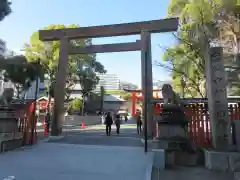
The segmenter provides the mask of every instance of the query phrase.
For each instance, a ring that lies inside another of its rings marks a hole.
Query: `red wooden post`
[[[240,104],[238,102],[237,107],[237,120],[240,120]]]
[[[204,145],[207,143],[205,142],[206,136],[205,131],[206,127],[206,123],[205,119],[206,119],[205,117],[204,108],[202,104],[200,104],[199,107],[199,118],[200,122],[198,123],[200,123],[199,132],[199,137],[202,145]]]
[[[132,116],[135,116],[136,114],[136,101],[137,99],[136,92],[132,92]]]
[[[210,124],[208,110],[208,105],[206,104],[204,104],[203,109],[204,109],[205,121],[206,129],[205,130],[206,136],[206,140],[205,141],[206,145],[211,145],[210,132]]]

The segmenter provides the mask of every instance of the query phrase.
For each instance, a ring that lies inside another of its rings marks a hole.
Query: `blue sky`
[[[168,0],[87,0],[15,0],[12,5],[13,13],[8,17],[3,20],[0,24],[0,38],[4,39],[7,43],[8,48],[18,51],[22,48],[23,44],[28,42],[32,32],[36,31],[50,24],[78,24],[81,26],[86,26],[110,24],[160,19],[165,18],[168,4]],[[97,54],[97,60],[103,63],[109,73],[116,74],[120,77],[121,80],[128,81],[140,85],[141,80],[140,61],[140,52],[124,52],[120,53],[113,53]],[[172,33],[163,33],[161,34],[152,34],[152,58],[153,62],[157,61],[161,61],[163,51],[163,47],[168,47],[175,42]],[[110,43],[131,42],[137,40],[140,36],[128,36],[126,37],[118,37],[93,39],[93,44],[103,44]],[[162,80],[169,79],[169,72],[153,64],[153,76],[154,80]]]

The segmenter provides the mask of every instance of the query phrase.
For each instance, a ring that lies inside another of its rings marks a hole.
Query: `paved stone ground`
[[[66,180],[70,179],[93,180],[95,179],[100,180],[144,180],[147,163],[147,158],[142,149],[143,148],[135,147],[94,146],[52,143],[41,143],[35,147],[27,149],[21,149],[11,152],[0,154],[0,180],[7,176],[15,176],[17,180]]]
[[[78,127],[72,127],[64,128],[63,131],[63,136],[65,136],[61,139],[55,140],[51,140],[48,142],[55,143],[61,143],[74,144],[91,145],[95,145],[116,146],[128,146],[143,147],[142,142],[141,144],[140,138],[141,136],[137,134],[136,125],[134,120],[129,120],[126,124],[124,121],[121,125],[120,131],[120,135],[116,136],[116,128],[114,124],[112,126],[112,131],[111,136],[106,136],[105,129],[105,125],[96,125],[87,127],[83,129],[82,129]],[[44,139],[42,129],[38,129],[38,136],[40,139]]]
[[[122,125],[121,129],[120,130],[120,135],[117,136],[115,132],[115,128],[113,125],[112,130],[112,135],[110,136],[106,136],[105,133],[105,127],[104,125],[100,125],[88,128],[86,130],[82,130],[78,132],[66,134],[67,135],[63,138],[58,140],[51,140],[48,142],[61,143],[76,144],[91,145],[95,145],[116,146],[128,146],[143,147],[143,146],[140,140],[140,136],[136,133],[135,125],[131,125],[127,124],[128,125]]]
[[[158,171],[157,169],[153,168],[152,175],[152,180],[233,180],[233,173],[229,173],[217,172],[208,171],[207,169],[199,167],[176,167],[178,168],[163,170],[165,171]]]
[[[84,129],[80,129],[79,127],[70,127],[64,129],[64,138],[46,143],[41,143],[34,148],[28,149],[22,149],[12,152],[0,154],[0,180],[4,177],[13,175],[18,180],[49,180],[56,179],[60,180],[73,179],[77,179],[86,180],[91,179],[106,180],[110,179],[121,180],[139,180],[144,179],[147,162],[147,157],[143,151],[143,146],[140,140],[140,136],[136,132],[136,124],[130,122],[126,124],[122,124],[119,137],[115,134],[115,125],[112,126],[112,136],[105,136],[105,125],[97,125],[88,127]],[[153,169],[152,180],[176,180],[180,179],[189,180],[200,180],[204,179],[209,180],[232,180],[233,178],[232,174],[226,173],[216,173],[208,171],[203,168],[194,168],[180,167],[175,169],[170,169],[162,171],[158,174],[156,169]],[[41,136],[42,131],[40,129],[39,133]]]

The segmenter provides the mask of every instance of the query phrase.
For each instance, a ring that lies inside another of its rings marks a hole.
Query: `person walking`
[[[106,135],[109,136],[111,135],[111,126],[113,123],[112,117],[110,113],[111,112],[108,112],[106,118],[105,119],[106,131]]]
[[[140,134],[142,130],[142,125],[141,114],[139,113],[137,117],[137,133]]]
[[[51,115],[49,111],[47,109],[46,117],[45,118],[46,122],[45,125],[46,123],[47,132],[49,133],[51,121]]]
[[[119,114],[117,114],[116,117],[115,121],[116,129],[116,134],[119,135],[120,131],[120,129],[121,119]]]
[[[128,120],[128,116],[126,114],[124,117],[126,124]]]

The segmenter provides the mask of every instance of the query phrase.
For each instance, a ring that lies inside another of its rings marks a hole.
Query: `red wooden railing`
[[[188,128],[188,132],[195,144],[201,147],[206,147],[211,146],[211,130],[209,118],[208,109],[207,104],[188,104],[185,108],[185,112],[187,117],[189,121]],[[229,116],[231,120],[240,120],[240,103],[238,104],[231,104],[228,106],[229,112]],[[154,110],[155,113],[159,113],[161,110],[161,105],[157,104],[159,105],[155,105]]]

